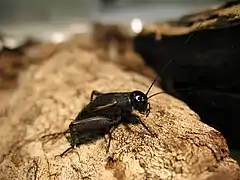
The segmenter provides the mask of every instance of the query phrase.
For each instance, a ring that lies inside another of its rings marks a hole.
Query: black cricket
[[[70,136],[70,141],[71,147],[65,151],[59,156],[63,156],[67,152],[72,149],[76,146],[80,144],[81,140],[81,135],[85,134],[94,133],[108,133],[109,137],[107,151],[109,150],[111,138],[111,134],[116,127],[122,122],[125,121],[128,116],[132,114],[134,110],[135,110],[144,115],[148,116],[150,112],[150,104],[148,101],[151,97],[164,92],[159,92],[152,95],[148,97],[147,96],[152,87],[158,78],[157,76],[148,89],[146,93],[136,90],[132,92],[120,92],[102,93],[95,90],[92,91],[91,96],[90,103],[85,106],[79,113],[75,119],[75,120],[71,122],[69,126]],[[154,135],[139,117],[137,119],[150,134]]]

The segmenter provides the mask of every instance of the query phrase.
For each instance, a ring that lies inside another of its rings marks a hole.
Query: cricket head
[[[144,115],[148,116],[150,112],[150,104],[148,100],[153,97],[159,94],[163,93],[165,92],[159,92],[149,96],[147,96],[154,84],[157,81],[158,77],[159,76],[157,76],[148,89],[146,93],[144,93],[141,91],[136,90],[136,91],[131,92],[130,97],[133,108],[138,111],[142,114],[146,114]]]
[[[145,114],[147,112],[148,106],[149,102],[148,104],[148,99],[146,94],[140,91],[133,91],[130,95],[131,102],[134,109],[138,111],[142,114]]]

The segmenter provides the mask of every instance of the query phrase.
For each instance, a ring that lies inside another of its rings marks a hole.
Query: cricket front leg
[[[151,131],[145,124],[141,119],[140,117],[137,117],[138,120],[141,124],[152,136],[157,137],[157,134]]]

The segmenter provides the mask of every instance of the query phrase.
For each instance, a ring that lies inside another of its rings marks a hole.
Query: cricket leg
[[[157,134],[152,132],[151,130],[150,132],[150,130],[140,118],[140,117],[137,118],[138,120],[142,125],[152,136],[157,137]]]
[[[79,119],[72,122],[71,123],[69,126],[70,134],[70,141],[71,147],[66,150],[67,151],[61,154],[64,154],[74,147],[80,145],[82,140],[81,135],[93,133],[99,133],[101,132],[106,133],[109,128],[112,127],[117,124],[120,120],[120,118],[118,118],[114,120],[113,119],[101,116],[95,116],[97,117],[92,117],[83,119]]]
[[[91,94],[90,101],[92,101],[94,97],[95,95],[96,97],[101,95],[105,93],[98,92],[100,91],[93,90]]]
[[[62,157],[66,154],[70,152],[70,151],[74,149],[74,146],[71,146],[68,148],[58,156]]]
[[[93,132],[93,133],[97,131],[106,129],[106,127],[110,126],[112,122],[113,121],[109,118],[103,117],[89,117],[91,118],[80,119],[74,121],[69,125],[70,137],[70,144],[72,145],[59,155],[61,157],[68,153],[77,146],[81,144],[81,139],[82,141],[81,135],[83,135],[85,133]]]
[[[146,117],[148,117],[149,113],[150,115],[151,106],[149,102],[148,105],[146,113]]]
[[[117,123],[112,126],[108,132],[108,135],[109,139],[106,149],[107,154],[109,152],[111,140],[113,139],[112,136],[113,131],[118,127],[121,121],[121,117],[118,117],[116,121]]]
[[[77,132],[73,132],[72,129],[69,128],[70,134],[70,147],[66,149],[66,150],[59,155],[58,156],[62,157],[68,153],[72,150],[77,146],[77,142],[79,141],[79,134]]]

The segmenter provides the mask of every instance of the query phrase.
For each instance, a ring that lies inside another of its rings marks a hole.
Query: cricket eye
[[[139,91],[134,91],[130,94],[130,98],[133,106],[136,111],[137,109],[140,113],[144,113],[145,112],[147,108],[147,104],[148,100],[146,95],[143,92]]]

